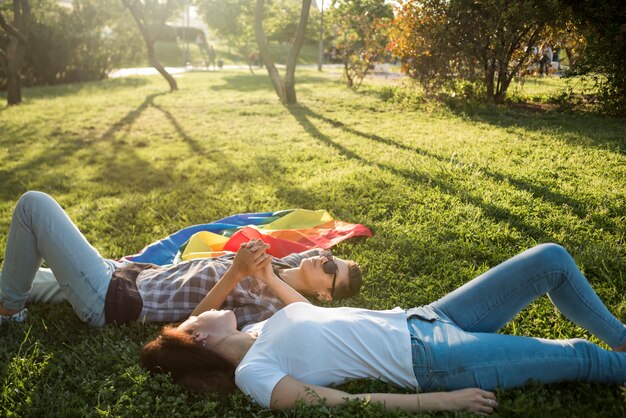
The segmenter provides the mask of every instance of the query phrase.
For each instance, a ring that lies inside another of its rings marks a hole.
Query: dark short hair
[[[355,261],[351,260],[347,260],[349,277],[348,278],[347,283],[341,282],[336,287],[334,293],[334,299],[337,300],[343,299],[354,296],[359,292],[362,285],[362,271],[359,265]]]
[[[158,337],[145,345],[140,352],[140,360],[143,366],[152,374],[169,373],[174,381],[185,388],[199,392],[213,392],[223,395],[229,394],[235,389],[234,374],[235,367],[222,356],[214,351],[195,342],[190,334],[171,326],[164,326]]]

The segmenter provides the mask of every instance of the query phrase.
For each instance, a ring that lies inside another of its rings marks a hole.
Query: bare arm
[[[278,277],[277,277],[272,268],[271,264],[265,267],[255,278],[257,278],[267,285],[285,305],[297,302],[301,302],[310,303],[310,301],[303,296],[297,291]]]
[[[271,263],[271,256],[264,252],[270,246],[258,240],[253,240],[241,245],[230,267],[223,276],[196,307],[191,314],[191,316],[196,316],[203,312],[213,309],[220,309],[226,298],[243,277],[250,275],[256,274]]]
[[[328,406],[336,406],[349,400],[360,399],[372,402],[382,403],[387,410],[398,409],[411,412],[422,411],[450,411],[467,409],[473,412],[481,414],[492,414],[497,403],[494,393],[475,388],[464,389],[450,392],[440,392],[413,394],[397,394],[383,393],[351,394],[330,388],[306,384],[290,376],[286,376],[273,388],[270,405],[272,409],[291,409],[295,407],[296,401],[301,400],[308,404],[317,404],[324,400]]]

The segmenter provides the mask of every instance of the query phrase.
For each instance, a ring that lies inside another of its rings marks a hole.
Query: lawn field
[[[41,190],[55,196],[95,247],[106,257],[120,258],[187,225],[211,221],[234,213],[278,210],[292,208],[325,209],[338,219],[368,225],[374,237],[348,240],[334,249],[337,256],[358,260],[366,274],[362,294],[339,304],[378,309],[415,306],[431,302],[502,261],[538,243],[555,242],[567,247],[604,301],[622,321],[626,321],[626,120],[594,115],[527,110],[507,107],[422,105],[408,111],[382,98],[384,86],[372,80],[357,93],[345,88],[335,77],[315,72],[298,72],[298,105],[287,107],[280,105],[264,72],[183,73],[178,79],[180,90],[170,95],[162,78],[147,76],[72,85],[26,89],[24,105],[0,109],[0,252],[4,251],[12,207],[24,191]],[[167,376],[152,378],[138,365],[138,349],[157,334],[160,325],[140,323],[121,327],[89,328],[77,319],[68,305],[31,305],[31,322],[0,327],[0,416],[221,416],[381,416],[381,407],[355,402],[332,411],[325,407],[301,408],[294,414],[272,413],[251,403],[240,393],[225,399],[189,393],[172,384]],[[500,392],[497,416],[626,416],[626,391],[619,387],[575,383],[528,387]],[[564,319],[545,297],[517,316],[502,332],[552,338],[596,338]],[[359,382],[346,386],[352,392],[393,390],[378,382]]]

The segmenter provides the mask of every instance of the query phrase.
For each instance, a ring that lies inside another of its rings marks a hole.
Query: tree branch
[[[8,65],[8,58],[5,52],[4,51],[0,49],[0,58],[6,68]]]
[[[0,15],[0,27],[1,27],[10,35],[18,39],[21,43],[26,43],[26,37],[22,34],[20,33],[18,29],[13,26],[6,21],[3,14],[1,12]]]
[[[122,3],[127,7],[138,26],[141,34],[143,36],[146,43],[152,45],[153,43],[152,37],[149,33],[142,10],[137,6],[135,2],[131,2],[130,0],[122,0]]]

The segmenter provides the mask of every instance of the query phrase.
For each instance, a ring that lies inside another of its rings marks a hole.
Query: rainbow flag
[[[370,230],[362,224],[352,224],[336,220],[324,210],[313,211],[301,209],[292,209],[282,211],[238,214],[205,224],[194,225],[180,230],[159,241],[152,243],[136,254],[124,257],[123,260],[161,265],[171,264],[176,262],[198,258],[216,257],[230,251],[236,252],[241,243],[254,239],[261,239],[271,245],[269,253],[278,258],[284,257],[290,254],[316,248],[328,249],[340,242],[354,236],[372,236]]]

